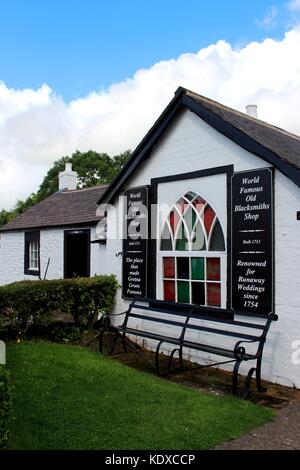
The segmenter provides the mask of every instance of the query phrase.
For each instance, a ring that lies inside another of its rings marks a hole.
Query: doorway
[[[84,229],[82,230],[70,230],[64,232],[64,278],[85,277],[90,277],[90,229]]]

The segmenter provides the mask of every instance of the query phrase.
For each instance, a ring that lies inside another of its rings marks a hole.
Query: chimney
[[[257,105],[247,105],[246,108],[248,116],[250,116],[254,118],[258,118]]]
[[[65,190],[63,189],[71,190],[75,190],[77,187],[77,176],[78,176],[77,172],[73,171],[72,170],[72,163],[66,163],[64,171],[59,173],[59,190]]]

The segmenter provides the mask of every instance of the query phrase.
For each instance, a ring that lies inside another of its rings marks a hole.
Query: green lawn
[[[251,429],[273,418],[273,411],[245,401],[228,397],[218,397],[186,388],[182,386],[127,367],[115,361],[82,348],[39,341],[9,345],[7,356],[13,387],[14,421],[9,445],[9,449],[177,449],[205,449],[212,448],[221,442],[238,436]]]

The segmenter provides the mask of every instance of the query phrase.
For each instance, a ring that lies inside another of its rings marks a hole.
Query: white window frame
[[[178,299],[176,286],[177,281],[188,282],[189,284],[189,290],[190,304],[192,304],[192,283],[205,283],[205,291],[206,307],[207,303],[207,284],[220,284],[221,288],[221,307],[210,306],[213,308],[226,308],[227,286],[226,282],[227,270],[227,252],[205,251],[200,252],[192,251],[159,251],[158,256],[159,263],[158,270],[159,277],[161,280],[162,288],[161,288],[163,300],[163,285],[164,281],[175,281],[175,301],[178,302]],[[190,270],[191,273],[191,258],[205,258],[204,267],[205,271],[204,280],[181,279],[177,277],[177,264],[175,260],[175,278],[167,278],[163,277],[163,259],[168,257],[175,258],[183,257],[181,258],[189,258]],[[207,279],[206,258],[220,258],[220,280],[216,281]]]
[[[39,269],[39,242],[37,241],[30,241],[29,244],[28,263],[28,269],[31,271],[38,271]]]
[[[173,246],[173,251],[161,251],[160,247],[162,235],[166,222],[169,226],[168,217],[161,226],[161,232],[159,235],[159,244],[157,248],[157,273],[160,286],[159,293],[160,298],[164,299],[164,289],[163,287],[164,281],[175,281],[175,301],[178,302],[177,281],[189,282],[189,292],[190,304],[192,304],[192,283],[205,283],[205,306],[213,308],[226,308],[227,296],[227,248],[225,232],[220,219],[214,207],[206,197],[201,195],[198,191],[192,190],[198,196],[204,199],[206,203],[197,215],[203,229],[203,223],[201,216],[208,205],[212,207],[216,215],[211,227],[209,236],[207,239],[205,228],[204,231],[206,246],[207,249],[210,245],[210,241],[214,228],[215,224],[219,221],[223,233],[225,245],[225,251],[198,251],[191,250],[192,244],[191,240],[188,240],[189,246],[189,250],[185,251],[176,251],[176,236],[178,232],[180,224],[179,224],[174,235]],[[189,271],[191,274],[191,258],[204,258],[204,269],[205,271],[204,280],[192,280],[190,275],[190,279],[181,279],[177,277],[177,265],[176,258],[180,257],[185,258],[189,258]],[[207,304],[207,284],[219,284],[221,288],[221,305],[218,307],[212,306]],[[210,280],[207,279],[207,264],[206,260],[209,258],[220,258],[220,280],[216,281]],[[175,278],[165,278],[163,275],[163,258],[175,258]],[[182,195],[178,197],[175,203],[170,209],[169,215],[174,209],[178,212],[176,208],[177,203],[184,195],[190,191],[188,188]],[[186,233],[189,233],[188,228],[183,220],[186,229]],[[188,205],[184,212],[185,214],[187,211],[189,206]]]

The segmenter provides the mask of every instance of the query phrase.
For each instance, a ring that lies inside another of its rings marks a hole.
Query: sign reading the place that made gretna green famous
[[[122,294],[124,298],[132,299],[136,297],[145,298],[147,295],[147,262],[148,240],[149,227],[148,208],[148,186],[127,189],[124,193],[125,199],[125,216],[123,246],[123,265],[122,288]]]
[[[267,168],[235,173],[232,178],[232,301],[232,308],[238,311],[262,314],[270,314],[273,309],[273,192],[273,175],[272,170]]]

